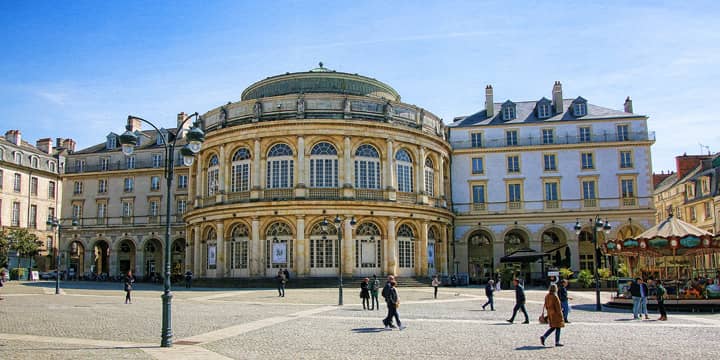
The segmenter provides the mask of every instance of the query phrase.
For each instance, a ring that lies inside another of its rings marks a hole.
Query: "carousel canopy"
[[[634,240],[664,238],[662,239],[677,238],[682,238],[690,236],[699,237],[713,237],[712,233],[708,232],[674,217],[674,215],[654,226],[636,237]]]
[[[713,253],[720,252],[720,238],[713,239],[713,234],[674,217],[670,217],[637,236],[633,238],[619,239],[603,244],[603,251],[607,254],[633,256],[641,255],[653,257],[697,254],[702,253]]]

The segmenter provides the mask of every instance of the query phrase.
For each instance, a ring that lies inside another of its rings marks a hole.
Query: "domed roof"
[[[319,67],[306,72],[288,73],[267,78],[253,84],[243,91],[241,98],[243,101],[254,99],[292,94],[311,93],[333,93],[374,97],[394,101],[400,101],[400,95],[390,86],[374,79],[356,74],[345,73],[325,68],[321,61]]]

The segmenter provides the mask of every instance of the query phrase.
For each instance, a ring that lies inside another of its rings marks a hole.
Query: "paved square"
[[[547,341],[548,347],[540,346],[539,337],[547,327],[536,323],[545,291],[527,290],[531,325],[521,325],[522,316],[512,325],[507,323],[514,301],[514,291],[504,289],[496,297],[496,311],[483,311],[481,306],[485,299],[481,288],[440,288],[439,299],[433,300],[431,288],[400,288],[400,318],[408,328],[402,331],[383,331],[381,320],[387,310],[382,303],[380,311],[363,311],[359,301],[359,289],[345,289],[345,306],[337,307],[337,289],[288,289],[286,298],[278,298],[275,289],[248,290],[210,289],[176,289],[172,312],[175,347],[170,349],[160,348],[161,305],[159,285],[139,284],[132,304],[125,305],[122,287],[117,283],[73,282],[63,284],[63,295],[54,296],[54,284],[49,282],[27,283],[10,282],[2,289],[0,310],[0,359],[58,359],[375,359],[379,357],[427,359],[498,357],[517,359],[572,358],[576,359],[657,358],[708,358],[720,356],[720,349],[712,343],[720,328],[720,314],[670,314],[669,321],[632,321],[628,311],[606,309],[601,314],[594,311],[594,293],[573,291],[571,322],[562,331],[563,348],[554,348],[552,338]]]

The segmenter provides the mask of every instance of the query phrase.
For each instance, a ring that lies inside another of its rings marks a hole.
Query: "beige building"
[[[26,228],[36,235],[43,244],[40,256],[36,257],[36,261],[43,270],[53,266],[51,262],[43,256],[50,254],[49,250],[57,246],[56,233],[46,225],[47,218],[58,216],[61,206],[61,183],[59,171],[64,165],[64,149],[74,147],[74,141],[58,139],[57,147],[53,147],[53,141],[48,138],[38,140],[34,146],[23,140],[20,130],[9,130],[0,140],[0,226],[7,228]]]

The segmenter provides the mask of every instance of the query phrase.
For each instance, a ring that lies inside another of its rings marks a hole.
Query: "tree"
[[[10,248],[9,237],[8,239],[9,231],[5,228],[0,228],[0,268],[4,267],[7,268],[8,264],[8,255]]]
[[[26,257],[29,259],[38,254],[40,248],[42,244],[42,242],[38,240],[37,236],[26,229],[19,228],[21,229],[12,229],[9,233],[9,238],[12,239],[11,249],[16,250],[21,258]],[[28,266],[30,269],[32,261],[30,259]]]

